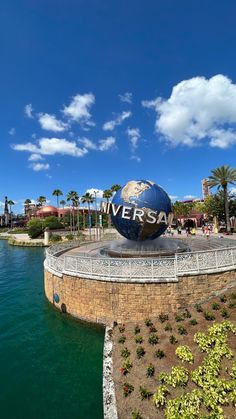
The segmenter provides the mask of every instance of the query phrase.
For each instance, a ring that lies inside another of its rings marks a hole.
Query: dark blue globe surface
[[[117,192],[113,198],[112,204],[142,209],[144,213],[143,221],[137,220],[125,219],[121,217],[121,210],[115,217],[112,213],[112,222],[119,233],[128,239],[138,241],[150,239],[154,239],[163,234],[167,227],[167,224],[161,223],[152,224],[146,221],[149,211],[155,211],[159,214],[160,211],[164,211],[168,218],[168,215],[171,211],[171,202],[169,197],[163,189],[155,183],[147,180],[140,180],[136,181],[130,181]]]

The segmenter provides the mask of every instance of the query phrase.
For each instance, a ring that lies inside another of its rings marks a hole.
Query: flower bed
[[[119,419],[146,418],[165,418],[169,419],[196,418],[215,418],[219,419],[236,417],[236,358],[236,289],[219,297],[215,297],[205,304],[197,304],[190,309],[181,311],[173,315],[164,313],[158,318],[148,318],[138,324],[130,323],[114,326],[113,341],[113,375],[116,391],[118,413]],[[124,365],[124,354],[128,355],[128,361],[132,366],[124,377],[121,369]],[[124,395],[124,385],[133,389],[128,394]],[[124,343],[120,343],[120,336],[125,336]]]

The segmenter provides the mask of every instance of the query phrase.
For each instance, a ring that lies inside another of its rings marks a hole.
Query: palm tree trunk
[[[224,196],[225,212],[226,229],[226,230],[229,234],[231,231],[230,221],[229,214],[228,196],[227,189],[227,185],[224,185],[223,188]]]
[[[90,242],[91,240],[91,220],[90,209],[90,205],[88,202],[88,214],[89,228],[89,232]]]

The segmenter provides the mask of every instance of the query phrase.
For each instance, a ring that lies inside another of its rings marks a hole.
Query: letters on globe
[[[118,216],[122,218],[140,222],[142,223],[147,222],[151,224],[160,224],[171,225],[173,218],[173,213],[171,212],[167,215],[165,211],[156,212],[152,210],[144,211],[144,209],[134,207],[112,204],[114,203],[109,203],[101,202],[101,211],[107,214],[111,214],[114,216]]]

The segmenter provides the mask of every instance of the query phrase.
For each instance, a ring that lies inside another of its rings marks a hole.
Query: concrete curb
[[[112,334],[113,330],[111,326],[107,326],[105,330],[104,344],[103,355],[103,399],[104,419],[118,419],[117,408],[116,404],[115,389],[114,383],[112,377],[113,368],[112,359],[112,351],[113,347],[112,340]]]

